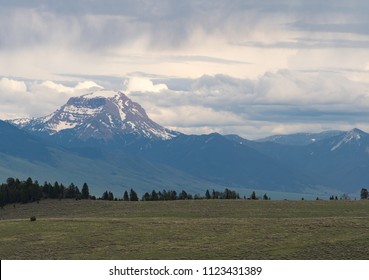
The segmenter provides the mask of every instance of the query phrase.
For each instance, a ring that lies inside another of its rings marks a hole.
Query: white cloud
[[[149,112],[150,116],[156,121],[166,126],[177,127],[189,128],[200,127],[216,127],[229,126],[240,125],[243,121],[241,117],[234,114],[230,112],[224,111],[217,111],[212,108],[206,107],[199,105],[190,105],[176,106],[174,105],[170,107],[159,108],[155,108]]]
[[[87,90],[99,89],[103,89],[103,87],[92,81],[82,81],[84,82],[80,82],[76,85],[75,89],[78,90],[82,90],[89,89]]]
[[[126,84],[125,83],[126,88],[125,90],[128,94],[132,92],[159,92],[165,90],[169,89],[168,88],[165,84],[154,84],[150,79],[142,77],[133,77],[128,80]]]
[[[65,104],[70,97],[81,95],[102,87],[91,81],[80,82],[74,86],[67,86],[62,83],[46,80],[48,81],[20,81],[4,77],[0,79],[0,119],[11,119],[27,117],[38,117],[47,115],[51,113],[61,106]]]
[[[39,83],[39,87],[45,87],[43,88],[49,89],[55,91],[59,93],[68,93],[70,94],[74,92],[74,88],[71,87],[67,87],[61,84],[56,83],[52,81],[45,81],[40,84]]]
[[[0,79],[0,90],[2,94],[6,94],[16,92],[23,92],[27,91],[27,87],[25,83],[22,81],[15,80],[4,77]]]

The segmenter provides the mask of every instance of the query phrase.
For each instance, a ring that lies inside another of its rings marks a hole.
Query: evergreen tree
[[[89,194],[89,188],[87,184],[88,183],[84,183],[82,189],[81,198],[84,199],[88,199],[90,195]]]
[[[161,191],[159,191],[157,195],[158,195],[158,200],[164,200],[164,197]]]
[[[211,198],[214,199],[218,199],[217,195],[214,189],[212,190],[212,194]]]
[[[105,191],[102,196],[102,200],[108,200],[109,198],[108,191]]]
[[[256,200],[256,195],[255,191],[253,191],[251,197],[252,200]]]
[[[156,191],[154,189],[151,194],[151,200],[154,201],[160,200],[159,199],[159,197]]]
[[[127,191],[125,191],[123,195],[123,201],[129,201],[129,196]]]
[[[211,199],[211,196],[209,191],[207,188],[205,195],[206,200],[207,199]]]
[[[77,193],[76,192],[76,187],[72,182],[66,190],[65,191],[65,195],[64,193],[65,198],[76,198]],[[58,192],[60,192],[60,187],[58,184]]]
[[[361,191],[361,196],[360,194],[361,199],[368,199],[368,194],[369,196],[368,190],[366,188],[362,188]]]
[[[188,195],[186,191],[182,190],[183,191],[179,194],[178,199],[180,200],[184,200],[188,199]]]
[[[112,192],[109,191],[108,194],[108,200],[110,201],[114,200],[114,196]]]
[[[175,190],[171,190],[170,192],[169,190],[169,200],[177,200],[178,196],[177,198],[177,192]]]
[[[24,183],[21,187],[20,192],[20,202],[23,203],[27,203],[29,200],[28,193],[28,189],[26,185]]]
[[[152,200],[150,195],[147,191],[142,197],[142,201],[148,201]]]
[[[130,193],[130,201],[138,201],[138,197],[136,192],[131,188]]]
[[[60,195],[60,186],[58,182],[57,181],[53,184],[55,185],[51,188],[50,197],[51,198],[61,198]]]
[[[167,191],[166,191],[164,188],[162,192],[163,200],[169,200],[169,196]]]

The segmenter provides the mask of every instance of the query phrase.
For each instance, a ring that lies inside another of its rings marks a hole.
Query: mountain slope
[[[52,157],[48,149],[48,144],[44,141],[21,130],[20,130],[6,122],[0,120],[0,153],[1,153],[27,159],[31,161],[39,161],[46,162],[51,164],[53,162]]]
[[[209,135],[181,135],[169,141],[155,143],[148,149],[140,152],[141,154],[150,160],[171,166],[184,171],[195,176],[209,181],[227,186],[235,186],[247,188],[259,188],[298,192],[303,191],[304,187],[295,174],[284,168],[271,158],[260,153],[254,149],[238,143],[229,140],[225,137],[219,134],[214,133]]]
[[[80,186],[85,182],[89,184],[91,191],[98,196],[106,189],[113,191],[118,197],[123,195],[123,191],[133,187],[139,194],[157,187],[183,189],[190,191],[198,191],[202,187],[210,187],[209,182],[182,171],[163,164],[154,163],[140,157],[127,153],[123,150],[110,149],[106,146],[91,149],[99,150],[94,157],[81,155],[73,150],[64,148],[48,143],[44,140],[19,129],[5,122],[0,121],[0,182],[4,182],[9,177],[16,177],[22,179],[29,177],[40,182],[48,181],[52,182],[57,181],[65,184],[74,183]]]

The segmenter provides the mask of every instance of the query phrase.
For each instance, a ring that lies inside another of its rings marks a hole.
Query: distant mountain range
[[[303,133],[272,136],[254,141],[247,140],[237,135],[222,135],[214,133],[207,135],[187,135],[164,128],[150,119],[143,108],[121,92],[103,90],[71,99],[58,110],[48,116],[34,119],[23,119],[0,121],[0,178],[4,181],[9,177],[25,178],[30,176],[34,179],[80,184],[86,181],[90,186],[91,191],[99,195],[107,189],[114,191],[117,196],[127,188],[133,187],[140,193],[162,188],[184,190],[196,193],[204,193],[206,189],[216,189],[233,188],[239,191],[252,189],[256,190],[326,195],[345,193],[359,194],[361,188],[369,185],[369,135],[358,129],[347,131],[330,131],[318,133]]]

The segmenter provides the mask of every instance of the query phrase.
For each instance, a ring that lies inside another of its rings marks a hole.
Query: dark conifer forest
[[[87,183],[84,183],[81,189],[73,183],[67,185],[57,182],[52,183],[48,182],[41,184],[36,180],[35,181],[30,177],[25,180],[21,180],[16,178],[8,178],[5,183],[0,184],[0,207],[9,204],[38,202],[43,199],[74,199],[79,200],[84,199],[118,201],[154,201],[204,199],[240,199],[240,195],[236,192],[227,188],[224,191],[208,190],[203,194],[191,194],[184,190],[178,192],[175,190],[153,190],[149,192],[146,192],[140,197],[134,189],[126,190],[120,195],[114,194],[108,190],[102,193],[100,197],[90,194],[89,188]],[[248,197],[244,196],[243,199],[267,199],[265,194],[263,198],[256,197],[254,192]]]

